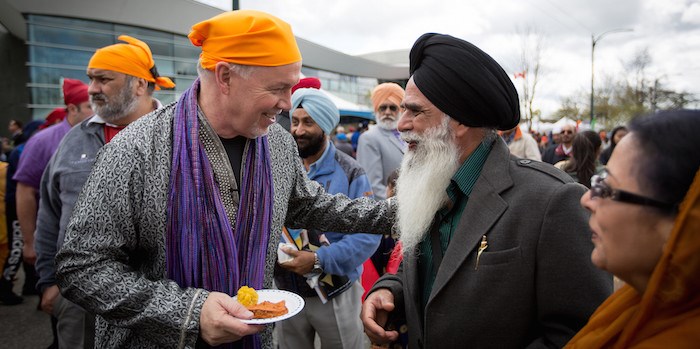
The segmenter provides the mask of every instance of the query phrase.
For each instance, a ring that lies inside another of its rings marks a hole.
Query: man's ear
[[[215,66],[214,74],[215,76],[216,84],[218,88],[222,94],[228,95],[232,81],[232,74],[231,69],[229,63],[225,62],[218,62]]]
[[[142,78],[137,78],[136,81],[136,90],[135,92],[136,96],[143,96],[148,94],[148,81]]]
[[[78,109],[78,107],[74,104],[69,104],[66,108],[66,110],[68,114],[72,114],[77,113]]]
[[[471,128],[471,127],[465,125],[451,118],[450,123],[454,123],[453,128],[456,138],[460,139],[464,137],[468,132]]]

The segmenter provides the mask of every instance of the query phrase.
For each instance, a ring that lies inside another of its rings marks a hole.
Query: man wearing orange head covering
[[[400,107],[404,97],[404,89],[396,83],[382,83],[375,87],[371,95],[375,117],[377,125],[359,136],[356,158],[365,171],[372,187],[375,198],[379,200],[387,199],[387,181],[389,176],[400,167],[407,144],[401,139],[397,126],[400,114]],[[390,255],[394,241],[390,238],[386,238],[380,245],[372,257],[365,262],[362,277],[362,284],[365,289],[364,299],[366,293],[382,274],[385,268],[383,256]]]
[[[40,278],[37,286],[43,293],[41,305],[43,311],[57,315],[59,346],[67,348],[94,347],[94,315],[60,295],[56,277],[55,258],[63,243],[65,231],[79,193],[87,179],[98,153],[105,144],[110,142],[114,136],[132,122],[160,107],[161,103],[152,97],[153,91],[160,86],[166,88],[175,87],[171,80],[158,75],[150,49],[146,43],[123,34],[118,40],[125,42],[98,49],[89,61],[87,69],[90,85],[81,87],[86,96],[89,92],[91,106],[95,115],[80,122],[67,133],[53,158],[48,164],[41,181],[39,208],[35,232],[36,268]],[[70,98],[74,90],[66,89],[63,96]]]
[[[369,200],[351,201],[344,196],[327,196],[320,185],[306,178],[292,136],[274,121],[278,113],[291,108],[290,91],[300,77],[301,56],[290,26],[278,18],[259,11],[241,10],[224,13],[194,25],[189,36],[192,43],[202,48],[198,68],[199,79],[175,102],[133,124],[111,143],[104,147],[75,207],[62,249],[57,256],[58,281],[64,295],[97,315],[96,348],[206,348],[213,346],[248,348],[272,348],[271,328],[242,322],[254,315],[233,298],[241,286],[263,289],[272,288],[273,270],[283,225],[338,231],[388,231],[392,223],[390,206]],[[291,261],[301,271],[311,272],[316,262],[313,254],[306,254]],[[290,315],[302,308],[293,298],[286,298]]]
[[[361,135],[358,142],[357,155],[357,160],[365,170],[372,186],[375,198],[386,199],[386,191],[387,179],[392,172],[400,167],[406,147],[406,143],[400,139],[400,135],[397,129],[398,119],[400,115],[400,108],[404,95],[404,89],[396,83],[381,83],[372,92],[371,99],[373,104],[375,117],[377,125]]]

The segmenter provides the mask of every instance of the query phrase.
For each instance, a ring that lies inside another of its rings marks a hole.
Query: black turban
[[[494,127],[500,130],[508,130],[518,125],[520,118],[519,102],[517,92],[509,77],[497,62],[485,52],[468,42],[448,35],[428,33],[421,36],[415,43],[410,52],[410,73],[418,89],[439,109],[462,124],[472,127]]]

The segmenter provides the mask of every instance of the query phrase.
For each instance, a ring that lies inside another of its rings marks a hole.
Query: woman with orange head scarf
[[[700,234],[700,159],[695,138],[700,132],[700,111],[673,111],[633,120],[630,125],[630,133],[615,148],[604,172],[592,178],[591,190],[583,196],[581,202],[591,212],[590,225],[595,247],[591,258],[595,265],[612,273],[627,283],[603,303],[591,317],[588,324],[567,344],[567,348],[695,348],[700,344]]]

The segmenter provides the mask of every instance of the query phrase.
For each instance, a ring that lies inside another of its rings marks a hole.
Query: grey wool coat
[[[205,289],[182,288],[166,276],[166,213],[172,152],[173,117],[176,103],[173,103],[134,122],[103,147],[96,160],[94,167],[78,199],[67,229],[64,246],[57,256],[57,279],[64,296],[96,315],[96,348],[194,348],[199,335],[199,323],[202,306],[209,293]],[[342,195],[327,195],[319,184],[308,179],[300,163],[295,141],[281,126],[275,124],[270,127],[269,140],[274,190],[272,230],[267,250],[264,288],[271,288],[277,247],[282,226],[314,228],[324,231],[347,231],[387,232],[393,224],[393,210],[389,203],[365,199],[351,200]],[[228,216],[234,227],[238,200],[234,176],[221,142],[201,114],[199,135],[214,169],[215,178]],[[271,333],[270,328],[263,332],[263,347],[272,348]]]
[[[567,174],[546,163],[513,157],[505,144],[499,137],[494,145],[476,182],[455,232],[444,255],[426,306],[421,306],[422,287],[418,273],[417,258],[405,255],[398,274],[383,276],[371,289],[389,288],[395,297],[396,311],[407,317],[410,348],[560,348],[585,324],[592,313],[612,291],[612,276],[594,267],[590,261],[592,247],[591,234],[588,228],[588,214],[578,203],[586,188],[573,182]],[[481,256],[476,270],[477,249],[484,234],[487,238],[488,246]]]
[[[380,199],[386,199],[386,192],[387,178],[392,172],[400,167],[404,153],[403,143],[390,130],[386,130],[378,126],[374,127],[360,136],[358,143],[358,147],[356,156],[358,161],[365,171],[372,187],[375,198]]]

